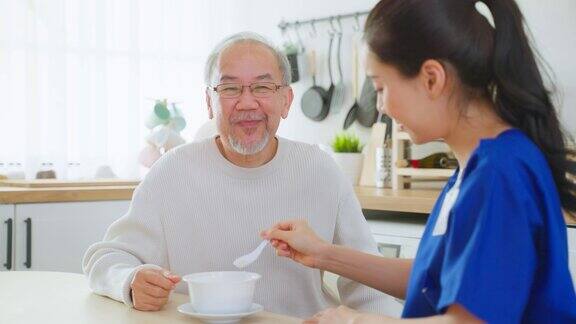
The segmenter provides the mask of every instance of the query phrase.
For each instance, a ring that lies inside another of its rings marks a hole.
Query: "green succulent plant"
[[[331,145],[334,152],[341,153],[357,153],[361,152],[363,145],[361,145],[358,136],[347,132],[343,132],[336,135]]]

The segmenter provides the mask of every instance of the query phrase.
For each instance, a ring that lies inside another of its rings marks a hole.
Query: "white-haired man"
[[[171,151],[156,163],[136,190],[128,213],[109,227],[103,241],[91,246],[86,253],[83,263],[91,287],[96,293],[108,296],[141,310],[158,310],[165,304],[172,288],[185,293],[186,287],[178,284],[181,275],[197,272],[234,270],[233,261],[258,245],[260,231],[285,218],[305,218],[322,237],[328,241],[375,253],[377,250],[352,188],[330,157],[314,146],[287,140],[276,136],[280,120],[287,117],[293,98],[290,82],[290,66],[285,56],[262,37],[251,33],[240,33],[225,40],[217,46],[208,59],[205,76],[207,85],[206,96],[210,118],[215,118],[219,135],[201,142],[186,144]],[[267,249],[247,270],[261,274],[255,293],[255,301],[269,311],[301,317],[308,317],[332,304],[333,300],[322,290],[322,273],[276,257],[272,249]],[[351,307],[369,311],[389,314],[396,311],[397,306],[390,296],[340,277],[338,287],[342,302]]]

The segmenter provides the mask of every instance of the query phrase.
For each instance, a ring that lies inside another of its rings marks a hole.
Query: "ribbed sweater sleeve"
[[[155,202],[145,187],[150,183],[145,181],[135,190],[129,210],[127,214],[112,224],[107,231],[103,241],[92,245],[85,254],[83,261],[83,271],[87,275],[90,287],[94,292],[114,299],[123,302],[131,307],[130,284],[136,271],[142,268],[167,268],[165,242],[163,227],[160,223],[159,211]]]

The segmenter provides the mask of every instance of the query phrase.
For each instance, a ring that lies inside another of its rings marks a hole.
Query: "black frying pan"
[[[306,116],[315,121],[320,121],[326,118],[328,114],[330,101],[328,99],[328,94],[326,90],[316,84],[316,62],[315,51],[313,50],[310,55],[310,66],[313,83],[313,86],[304,93],[301,99],[301,108],[305,116]]]
[[[378,117],[378,112],[376,107],[377,103],[377,94],[370,78],[366,76],[360,97],[358,101],[359,108],[357,114],[357,119],[359,123],[363,126],[367,127],[371,127],[377,121]]]
[[[330,106],[334,93],[335,87],[332,71],[332,46],[334,37],[334,33],[330,33],[330,37],[328,51],[328,69],[330,81],[330,85],[327,92],[327,98],[328,106]]]
[[[355,101],[353,105],[348,112],[345,119],[343,129],[345,130],[349,128],[354,122],[357,118],[357,114],[358,110],[359,107],[357,102]]]

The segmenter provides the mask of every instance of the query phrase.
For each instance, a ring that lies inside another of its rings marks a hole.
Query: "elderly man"
[[[197,272],[234,270],[233,260],[257,247],[260,241],[259,232],[284,218],[305,218],[322,237],[328,241],[375,253],[376,247],[352,187],[343,176],[331,158],[314,146],[287,140],[275,135],[281,119],[287,117],[293,98],[290,82],[290,68],[286,57],[262,37],[249,33],[240,33],[227,39],[217,46],[206,65],[206,98],[210,118],[216,118],[219,135],[202,142],[186,144],[171,151],[156,163],[135,192],[129,212],[109,228],[103,241],[90,247],[84,258],[84,269],[94,292],[113,298],[141,310],[158,310],[166,303],[171,289],[186,292],[184,284],[177,285],[181,275]],[[257,284],[254,300],[268,311],[306,318],[334,303],[322,285],[322,273],[274,256],[273,249],[267,249],[247,270],[261,274],[262,278]],[[369,311],[390,314],[397,311],[397,303],[390,297],[346,279],[339,278],[338,288],[342,303],[351,307]]]

